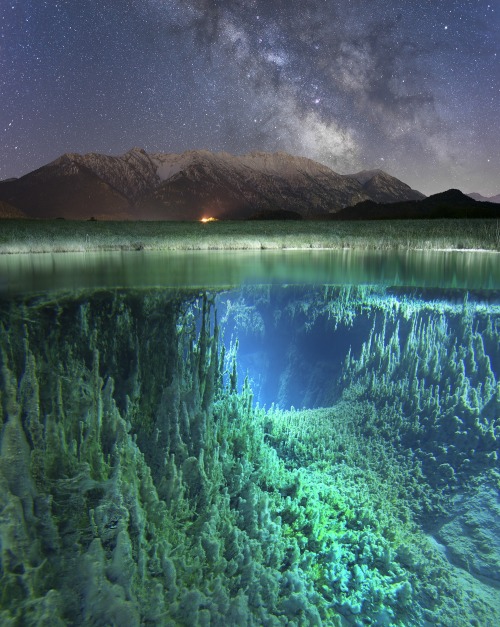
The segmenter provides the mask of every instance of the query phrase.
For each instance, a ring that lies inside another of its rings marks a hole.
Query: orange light
[[[217,221],[217,218],[211,217],[204,217],[205,218],[201,218],[200,222],[201,220],[202,223],[213,222]]]

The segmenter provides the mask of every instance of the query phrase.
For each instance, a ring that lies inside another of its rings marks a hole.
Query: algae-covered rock
[[[468,572],[485,580],[491,580],[496,586],[500,585],[500,496],[498,486],[494,482],[483,481],[469,493],[455,495],[451,519],[440,527],[435,534],[445,547],[447,557],[454,563]]]

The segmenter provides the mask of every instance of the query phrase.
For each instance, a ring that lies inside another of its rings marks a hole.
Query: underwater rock
[[[446,554],[452,563],[461,567],[471,574],[486,581],[490,581],[495,585],[500,586],[500,495],[498,481],[483,482],[474,488],[471,493],[462,493],[455,496],[452,517],[436,531],[436,536],[446,548]]]
[[[79,588],[83,594],[83,622],[94,623],[96,615],[104,624],[118,625],[127,625],[131,627],[135,627],[141,624],[139,613],[134,603],[126,599],[123,588],[119,585],[113,583],[106,577],[106,561],[105,554],[99,540],[95,539],[91,544],[87,553],[84,557],[82,564],[83,568],[81,574],[82,582]]]

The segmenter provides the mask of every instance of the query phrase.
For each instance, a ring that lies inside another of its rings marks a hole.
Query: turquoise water
[[[500,438],[500,269],[495,253],[355,253],[351,251],[266,252],[260,253],[118,253],[0,257],[0,422],[0,625],[264,625],[495,626],[500,624],[500,478],[498,458]]]

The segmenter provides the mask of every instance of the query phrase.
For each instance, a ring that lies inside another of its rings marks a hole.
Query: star
[[[393,175],[427,194],[460,185],[465,171],[478,191],[488,195],[498,194],[498,173],[485,156],[500,153],[500,137],[490,130],[498,127],[499,109],[498,38],[500,15],[492,3],[465,3],[409,3],[403,13],[397,0],[362,2],[309,0],[299,12],[296,3],[270,3],[263,0],[235,3],[224,0],[132,0],[119,12],[115,3],[90,0],[86,3],[12,2],[0,5],[0,35],[3,43],[0,58],[0,106],[5,120],[0,137],[0,178],[19,176],[67,152],[97,152],[122,154],[135,144],[159,152],[181,152],[201,146],[240,154],[252,150],[285,150],[319,160],[341,173],[357,171],[361,163],[374,168],[382,150]]]

